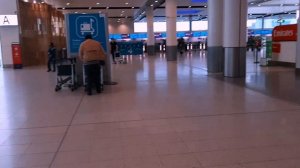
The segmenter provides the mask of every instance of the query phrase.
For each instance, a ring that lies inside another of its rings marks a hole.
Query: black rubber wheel
[[[55,89],[56,92],[62,89],[61,88],[60,86],[56,86]]]

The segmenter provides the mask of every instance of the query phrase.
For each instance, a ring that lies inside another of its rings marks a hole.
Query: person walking
[[[117,49],[118,51],[117,41],[116,43],[115,39],[112,38],[110,44],[111,50],[111,54],[113,59],[113,63],[116,64],[116,60],[115,60]]]
[[[46,72],[50,72],[51,70],[51,65],[52,63],[52,68],[53,66],[52,71],[55,72],[56,70],[56,49],[54,45],[55,44],[51,42],[49,46],[48,53],[48,71]]]
[[[88,95],[92,95],[92,87],[94,83],[96,87],[96,91],[99,93],[101,92],[100,79],[100,66],[105,64],[105,60],[106,56],[105,52],[101,45],[98,41],[92,39],[92,37],[90,34],[85,36],[85,41],[81,43],[79,51],[79,59],[83,61],[84,66],[84,70],[86,75],[86,90]]]

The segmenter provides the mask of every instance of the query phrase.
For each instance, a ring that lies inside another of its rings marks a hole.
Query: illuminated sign
[[[273,41],[297,41],[297,25],[295,24],[291,25],[289,25],[279,26],[275,27],[272,34]]]
[[[18,24],[18,19],[17,15],[0,15],[0,26],[17,26]]]

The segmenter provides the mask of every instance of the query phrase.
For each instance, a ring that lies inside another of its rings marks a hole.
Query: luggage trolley
[[[125,58],[119,53],[121,52],[116,52],[115,55],[115,60],[116,62],[115,63],[123,64],[127,64],[127,62]]]
[[[62,59],[59,65],[57,67],[57,81],[55,89],[55,91],[58,91],[62,89],[63,86],[68,87],[73,91],[77,89],[76,78],[75,69],[76,59],[74,58],[71,59],[63,60]]]

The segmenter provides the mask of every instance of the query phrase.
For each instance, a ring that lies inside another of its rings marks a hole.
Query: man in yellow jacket
[[[86,90],[88,95],[92,95],[92,85],[95,84],[98,93],[102,92],[101,91],[100,82],[100,64],[104,65],[106,56],[106,54],[100,43],[97,41],[93,40],[91,35],[87,35],[85,38],[85,41],[81,43],[79,51],[79,59],[82,60],[82,61],[84,65],[84,69],[86,77]]]

